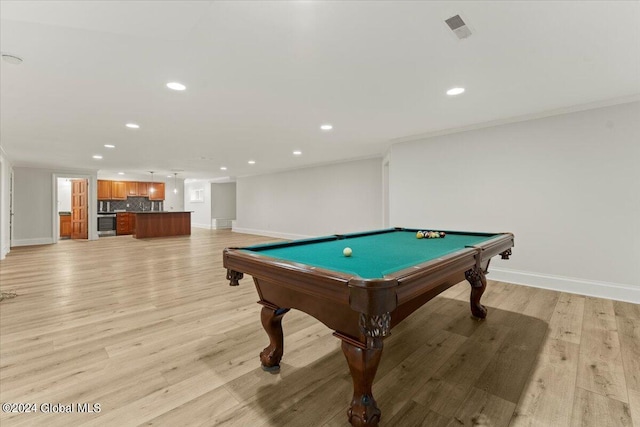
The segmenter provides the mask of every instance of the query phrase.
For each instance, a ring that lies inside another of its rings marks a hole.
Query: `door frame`
[[[13,237],[13,229],[12,225],[13,221],[13,168],[5,156],[4,150],[0,146],[0,260],[4,259],[11,249]]]
[[[390,194],[389,189],[390,167],[390,155],[388,154],[383,158],[382,165],[382,216],[383,228],[390,228]]]
[[[52,209],[52,241],[55,245],[59,240],[59,222],[57,206],[58,196],[58,187],[57,183],[59,178],[81,179],[86,179],[88,187],[88,195],[87,199],[88,207],[88,240],[98,240],[97,229],[97,175],[89,174],[53,172],[52,177],[52,192],[53,196],[51,205]]]

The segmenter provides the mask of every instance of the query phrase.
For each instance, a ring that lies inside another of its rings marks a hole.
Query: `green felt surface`
[[[330,239],[318,242],[314,239],[309,239],[303,244],[286,246],[286,244],[271,244],[252,247],[246,249],[256,253],[276,258],[345,273],[357,275],[363,278],[381,278],[385,275],[425,262],[493,238],[494,234],[455,234],[449,233],[445,238],[437,239],[417,239],[414,231],[407,231],[403,230],[364,236],[348,236],[344,239]],[[350,247],[353,252],[352,257],[345,257],[342,250],[346,247]]]

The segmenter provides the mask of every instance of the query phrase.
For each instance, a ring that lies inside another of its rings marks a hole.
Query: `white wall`
[[[191,218],[191,223],[192,227],[204,228],[211,229],[211,184],[207,181],[197,181],[193,182],[186,182],[184,186],[184,211],[192,211]],[[195,190],[203,190],[203,202],[198,202],[192,201],[192,195]]]
[[[13,196],[14,200],[13,235],[12,246],[19,246],[55,243],[58,238],[56,224],[58,223],[57,208],[54,196],[58,177],[79,178],[87,178],[89,182],[89,240],[97,239],[97,172],[14,167],[14,189]]]
[[[0,148],[0,260],[5,258],[6,254],[10,252],[10,224],[9,226],[10,216],[11,178],[12,165],[6,157],[1,147]]]
[[[52,175],[50,170],[15,167],[14,172],[14,197],[13,240],[12,245],[17,246],[35,244],[53,243],[52,212]]]
[[[185,188],[183,179],[176,179],[175,184],[173,178],[167,178],[165,185],[165,200],[163,204],[163,211],[184,211],[184,201],[185,199],[184,194]],[[174,193],[174,184],[177,191],[177,193]]]
[[[265,175],[241,178],[237,178],[237,219],[233,231],[287,238],[297,238],[350,232],[382,228],[382,159],[376,158]]]
[[[72,208],[72,203],[71,198],[72,192],[70,179],[66,178],[59,178],[57,184],[58,191],[57,196],[57,212],[70,212]]]
[[[390,166],[390,213],[392,225],[440,229],[514,232],[516,244],[511,261],[494,261],[491,278],[597,296],[640,302],[640,102],[620,105],[398,144],[392,146]]]
[[[211,183],[211,204],[212,218],[229,219],[236,219],[236,182],[231,182],[229,183]]]

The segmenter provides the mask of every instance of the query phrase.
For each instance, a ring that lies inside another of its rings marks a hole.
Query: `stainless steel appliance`
[[[98,213],[98,219],[97,230],[99,236],[116,236],[116,213]]]

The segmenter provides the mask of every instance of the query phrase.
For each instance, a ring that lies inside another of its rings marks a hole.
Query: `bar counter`
[[[133,238],[148,238],[187,235],[191,235],[191,211],[146,211],[144,212],[136,212],[135,229],[133,233]]]

